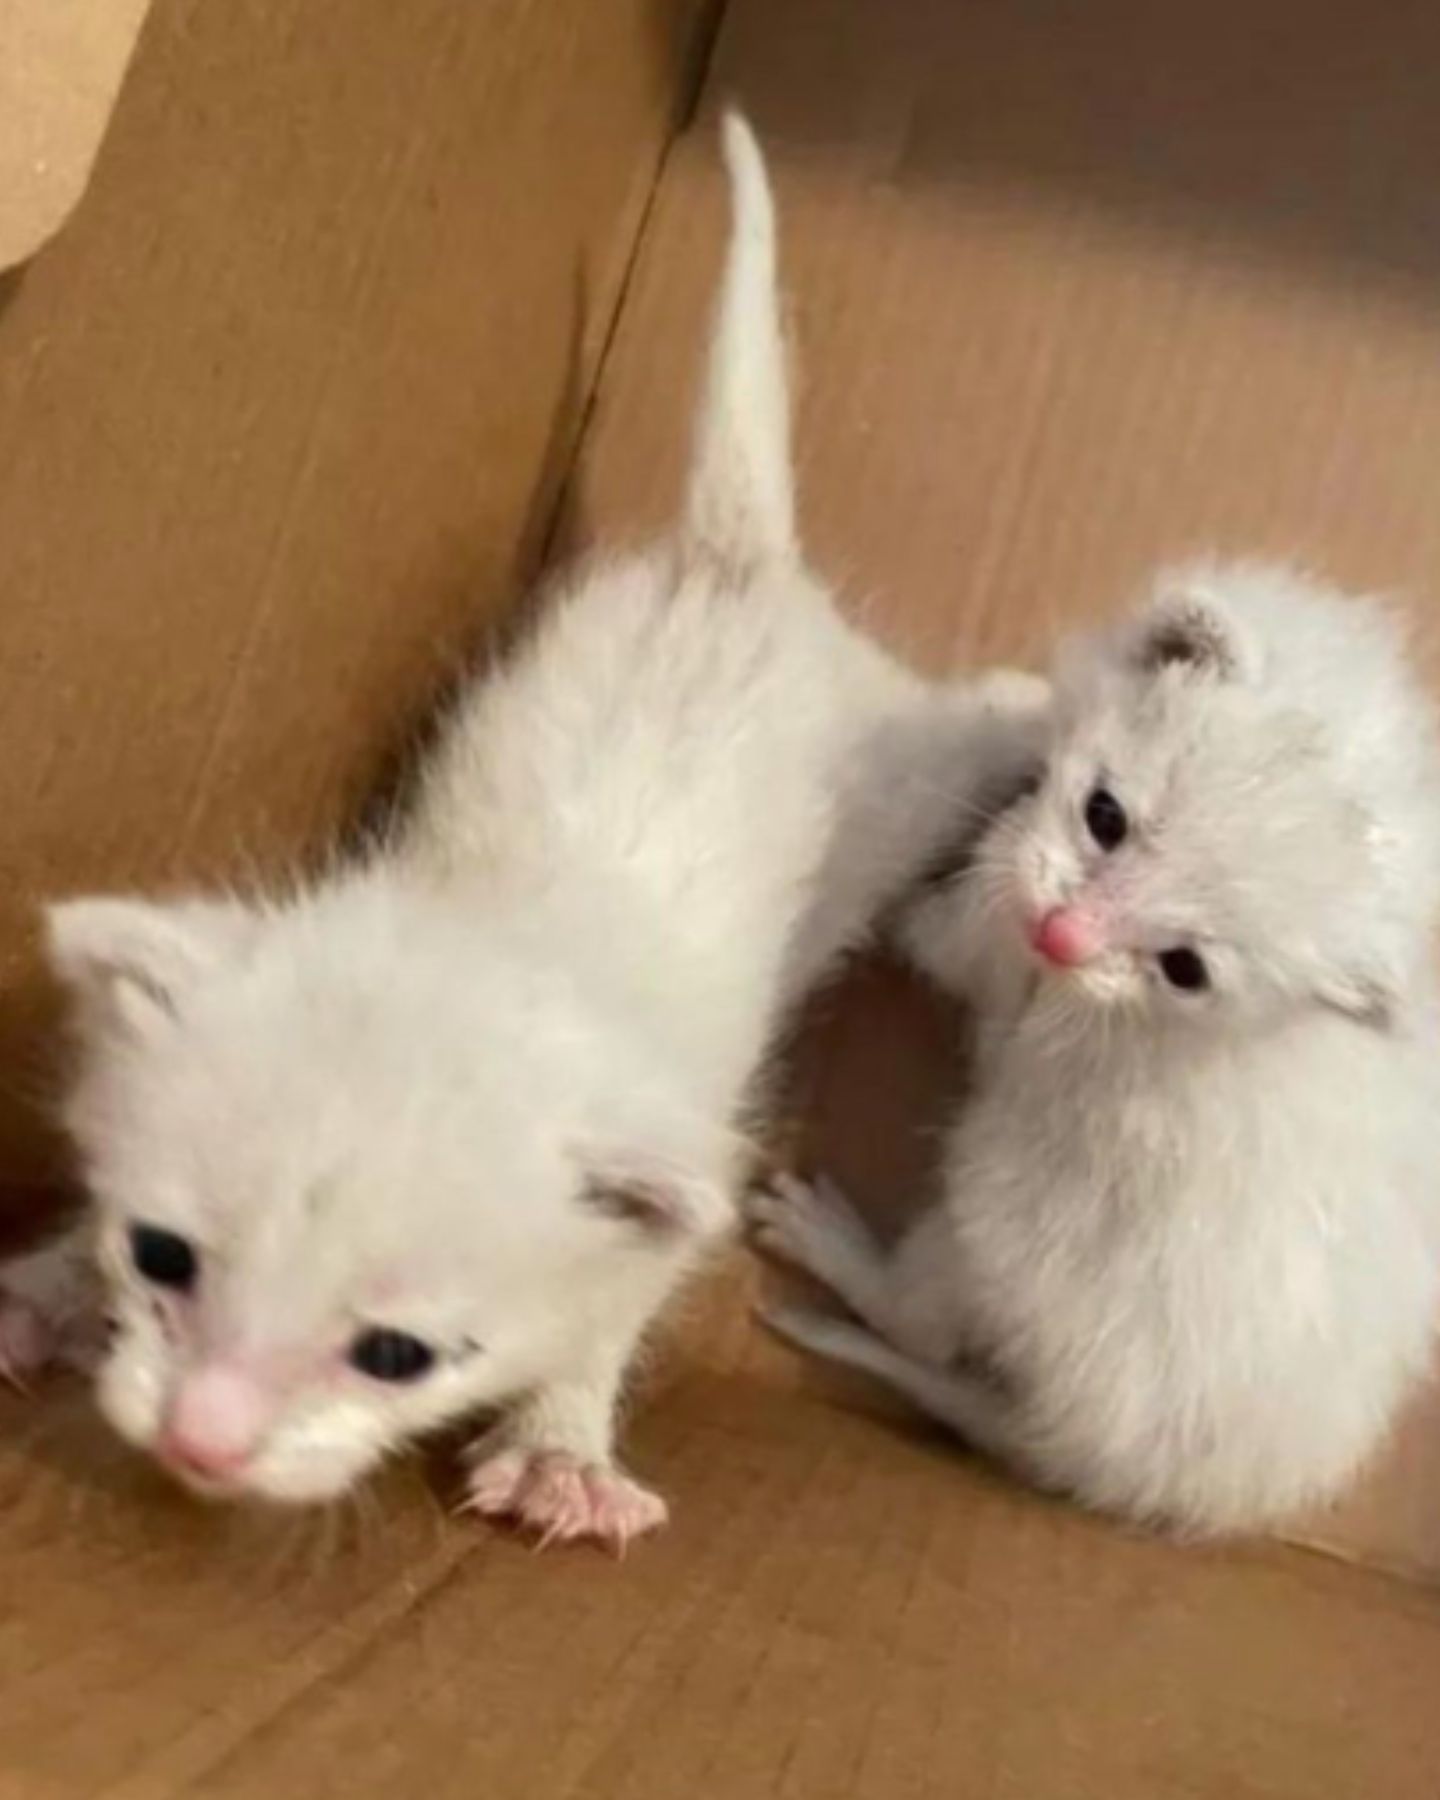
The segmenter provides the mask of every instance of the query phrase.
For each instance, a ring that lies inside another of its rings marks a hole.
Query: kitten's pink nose
[[[156,1447],[161,1458],[180,1471],[212,1478],[227,1478],[240,1472],[254,1455],[269,1421],[270,1410],[258,1385],[247,1376],[223,1366],[199,1369],[183,1378],[172,1400]]]
[[[1057,966],[1067,968],[1078,967],[1094,959],[1104,947],[1102,936],[1094,921],[1076,908],[1058,907],[1048,912],[1033,925],[1030,939],[1035,950],[1048,961]]]

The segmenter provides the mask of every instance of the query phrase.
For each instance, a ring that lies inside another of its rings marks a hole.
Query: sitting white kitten
[[[1084,647],[1059,672],[1051,747],[1035,787],[983,837],[969,863],[914,904],[903,934],[921,966],[974,1003],[980,1025],[976,1092],[954,1127],[945,1162],[946,1197],[886,1256],[832,1187],[785,1183],[757,1203],[761,1241],[826,1281],[869,1328],[784,1310],[778,1328],[825,1355],[875,1372],[935,1417],[1039,1483],[1134,1518],[1197,1534],[1264,1527],[1336,1492],[1375,1447],[1428,1358],[1440,1298],[1440,1055],[1430,954],[1440,859],[1440,769],[1432,711],[1407,671],[1397,630],[1382,612],[1273,567],[1193,567],[1164,578],[1141,614]]]
[[[197,1489],[297,1501],[337,1495],[393,1447],[483,1407],[507,1410],[474,1452],[468,1503],[551,1536],[621,1540],[661,1522],[664,1504],[615,1466],[617,1393],[640,1335],[680,1279],[731,1223],[746,1161],[746,1101],[766,1047],[790,1002],[858,935],[949,829],[943,762],[1001,741],[983,699],[941,696],[848,627],[806,569],[795,538],[771,197],[754,139],[733,119],[725,137],[736,213],[682,529],[652,554],[597,563],[560,595],[521,654],[466,695],[429,767],[413,817],[365,863],[272,905],[79,900],[51,912],[52,955],[75,996],[84,1054],[68,1115],[98,1207],[98,1248],[117,1334],[98,1376],[101,1407],[120,1431]],[[44,1259],[15,1272],[0,1340],[32,1346]],[[812,929],[794,938],[823,881]]]

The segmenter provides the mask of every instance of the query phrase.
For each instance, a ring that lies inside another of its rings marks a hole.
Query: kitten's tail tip
[[[697,410],[682,536],[738,579],[765,565],[794,563],[797,553],[786,357],[777,290],[777,214],[764,154],[745,116],[731,107],[720,120],[722,156],[731,186],[729,243],[715,309],[701,399]]]
[[[774,296],[777,227],[774,198],[766,155],[747,115],[736,106],[727,106],[721,117],[721,151],[731,191],[732,229],[735,237],[745,247],[754,285],[766,285],[772,290],[767,303],[773,308]],[[752,294],[752,304],[760,296]]]
[[[757,136],[747,114],[737,103],[727,103],[721,114],[720,127],[722,148],[725,164],[733,181],[748,188],[758,186],[768,189],[764,159]]]

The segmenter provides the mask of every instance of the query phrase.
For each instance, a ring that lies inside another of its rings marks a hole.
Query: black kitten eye
[[[195,1251],[182,1236],[159,1227],[140,1224],[131,1227],[129,1233],[130,1252],[137,1271],[144,1279],[157,1286],[185,1292],[193,1287],[199,1272],[199,1262]]]
[[[376,1327],[361,1331],[352,1342],[349,1351],[349,1361],[357,1370],[375,1380],[393,1383],[405,1383],[417,1380],[428,1372],[436,1360],[434,1350],[422,1340],[402,1331]]]
[[[1126,813],[1116,797],[1106,788],[1098,786],[1091,791],[1087,800],[1084,814],[1086,826],[1097,845],[1105,852],[1114,851],[1128,836],[1129,825]]]
[[[1184,991],[1198,991],[1209,986],[1209,976],[1204,962],[1196,952],[1187,948],[1176,948],[1160,954],[1157,960],[1162,973],[1171,986]]]

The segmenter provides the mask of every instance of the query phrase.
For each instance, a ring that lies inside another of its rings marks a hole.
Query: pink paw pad
[[[58,1348],[55,1333],[42,1314],[26,1301],[0,1291],[0,1379],[22,1390],[54,1360]]]
[[[583,1464],[565,1453],[509,1449],[485,1458],[470,1473],[464,1507],[490,1518],[506,1518],[536,1537],[541,1545],[591,1540],[622,1554],[629,1540],[661,1527],[669,1516],[664,1500],[615,1469],[596,1464]]]

